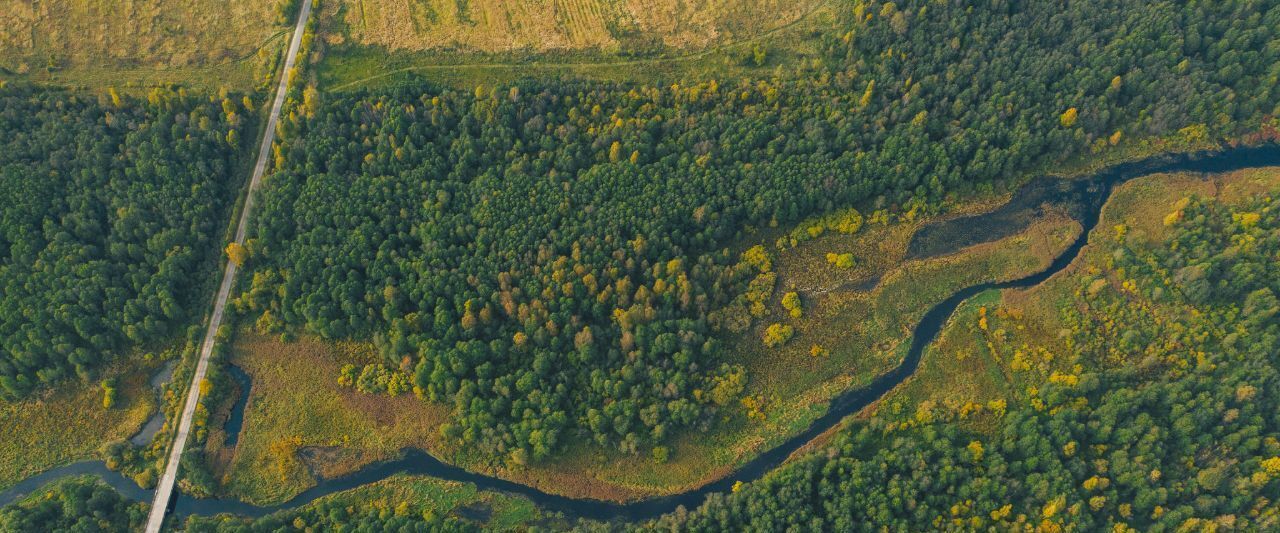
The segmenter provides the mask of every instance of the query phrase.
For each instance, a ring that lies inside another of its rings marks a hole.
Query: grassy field
[[[448,406],[428,404],[408,394],[394,399],[368,395],[338,386],[336,379],[343,363],[372,361],[373,353],[358,344],[331,345],[309,339],[282,345],[278,340],[246,332],[239,335],[233,350],[233,363],[244,369],[253,379],[243,430],[225,473],[225,482],[230,493],[255,503],[271,503],[283,501],[315,483],[315,476],[334,477],[366,464],[391,457],[402,448],[412,446],[429,448],[438,433],[436,428],[447,419]]]
[[[488,0],[435,6],[432,2],[401,4],[379,0],[358,0],[328,4],[321,12],[322,31],[329,48],[319,71],[321,86],[335,91],[391,83],[410,75],[420,75],[440,83],[469,89],[478,84],[501,85],[524,77],[573,78],[651,83],[680,79],[726,79],[771,73],[779,64],[795,64],[814,53],[813,32],[833,27],[834,16],[826,0],[748,2],[744,0],[661,1],[641,4],[634,0],[563,0],[552,2],[495,2]],[[424,13],[436,13],[433,23]],[[470,15],[459,18],[459,8]]]
[[[746,393],[760,404],[751,418],[738,408],[708,433],[683,435],[671,444],[671,461],[659,465],[647,456],[624,455],[587,444],[578,445],[552,462],[524,468],[501,464],[441,440],[436,429],[448,416],[448,406],[426,404],[408,394],[394,399],[360,394],[335,383],[341,365],[372,360],[372,350],[351,344],[328,344],[310,339],[282,345],[278,340],[245,333],[236,341],[234,361],[255,378],[244,430],[226,479],[229,494],[260,503],[280,502],[313,484],[315,472],[329,477],[390,456],[403,447],[423,447],[445,461],[567,495],[625,500],[683,490],[715,479],[805,426],[825,411],[826,402],[840,391],[865,383],[899,362],[911,328],[927,308],[960,287],[987,280],[1016,277],[1043,267],[1078,233],[1078,225],[1058,215],[1046,217],[1018,235],[923,261],[901,262],[912,233],[927,221],[870,224],[856,235],[830,234],[781,253],[774,260],[780,281],[770,304],[770,316],[730,347],[731,361],[747,367],[751,380]],[[766,350],[761,341],[764,325],[776,321],[791,324],[798,333],[787,345]],[[779,300],[786,291],[798,291],[806,308],[802,318],[786,317]],[[826,252],[854,253],[855,267],[841,270],[826,264]],[[992,208],[998,199],[954,211],[951,215]],[[816,344],[829,354],[817,357],[809,353]]]
[[[1169,174],[1144,177],[1119,186],[1103,210],[1102,216],[1081,256],[1072,265],[1040,285],[1024,290],[990,291],[965,303],[925,354],[918,373],[887,396],[885,400],[863,412],[863,417],[877,417],[906,427],[925,421],[967,419],[974,430],[990,427],[991,401],[1005,400],[1006,405],[1033,400],[1028,392],[1046,381],[1055,371],[1069,374],[1076,363],[1073,350],[1063,341],[1066,328],[1059,310],[1066,305],[1079,305],[1077,292],[1092,279],[1120,285],[1119,277],[1108,266],[1109,251],[1118,226],[1125,226],[1125,241],[1132,247],[1152,246],[1164,242],[1168,229],[1162,221],[1180,199],[1193,195],[1215,198],[1228,204],[1280,188],[1280,168],[1246,170],[1204,178],[1191,174]],[[1170,304],[1142,301],[1151,312],[1168,316],[1192,310],[1170,308]],[[980,327],[980,310],[986,308],[987,329]],[[973,412],[972,405],[983,405],[983,410]]]
[[[275,1],[233,0],[229,2],[167,2],[160,0],[131,0],[127,2],[96,0],[58,0],[35,2],[28,0],[0,0],[0,76],[17,77],[63,85],[94,87],[180,83],[197,86],[250,89],[257,85],[258,49],[266,47],[274,54],[282,45],[285,26],[275,13]]]
[[[0,427],[4,428],[4,437],[0,439],[0,490],[29,476],[58,465],[95,457],[104,444],[127,439],[143,425],[158,406],[156,394],[149,386],[148,379],[159,365],[156,361],[131,361],[128,369],[120,363],[105,371],[103,375],[119,379],[117,404],[109,410],[103,407],[103,391],[97,383],[68,382],[31,399],[13,403],[0,400]]]
[[[778,65],[794,64],[813,54],[813,32],[833,27],[834,15],[828,0],[697,0],[549,0],[502,2],[491,0],[393,2],[388,0],[343,0],[320,3],[318,14],[324,59],[318,71],[323,88],[344,89],[394,82],[414,73],[448,85],[471,88],[478,83],[500,84],[531,76],[651,82],[670,79],[723,79],[771,73]],[[171,3],[158,0],[135,0],[122,4],[100,0],[0,0],[0,79],[20,79],[83,88],[117,87],[123,90],[176,83],[211,91],[223,87],[244,91],[258,87],[271,72],[287,38],[288,27],[275,8],[280,2]]]

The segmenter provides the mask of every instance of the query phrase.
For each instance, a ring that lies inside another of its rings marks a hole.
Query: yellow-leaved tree
[[[230,242],[225,249],[226,254],[229,260],[237,267],[242,267],[247,259],[248,257],[248,252],[243,245],[235,242]]]
[[[763,339],[765,346],[771,348],[783,345],[794,335],[794,330],[792,326],[778,323],[769,326],[766,330]]]
[[[1073,107],[1066,110],[1060,117],[1060,122],[1063,127],[1070,128],[1076,123],[1078,113],[1077,108]]]

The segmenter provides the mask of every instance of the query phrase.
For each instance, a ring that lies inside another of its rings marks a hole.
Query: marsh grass
[[[323,497],[300,508],[281,511],[285,518],[310,509],[321,508],[371,509],[385,514],[446,517],[453,516],[466,519],[483,526],[488,531],[525,530],[532,524],[539,523],[545,519],[535,505],[526,499],[499,493],[479,491],[473,484],[441,480],[426,476],[396,475],[380,481]]]
[[[252,377],[253,384],[247,405],[243,429],[223,479],[230,494],[258,504],[278,503],[315,484],[317,474],[330,478],[347,473],[369,463],[394,457],[400,449],[412,446],[430,449],[438,436],[437,427],[447,420],[448,406],[426,403],[409,394],[394,398],[364,394],[339,385],[336,380],[342,365],[351,362],[371,362],[376,357],[367,346],[351,343],[325,343],[311,338],[285,344],[273,338],[242,331],[232,349],[232,361]],[[314,448],[327,453],[314,453],[318,460],[312,464],[298,457],[300,452]]]
[[[540,513],[531,501],[499,493],[479,491],[473,484],[441,480],[426,476],[397,475],[382,481],[326,497],[333,502],[354,505],[371,503],[389,510],[399,507],[408,512],[420,515],[431,511],[438,516],[453,515],[481,514],[488,515],[483,521],[487,528],[493,530],[508,530],[531,522],[540,518]]]
[[[4,436],[0,440],[0,490],[30,476],[58,465],[97,457],[99,450],[107,443],[125,440],[138,431],[158,407],[157,395],[149,385],[149,377],[159,365],[158,361],[118,362],[102,372],[103,377],[119,379],[117,404],[111,409],[103,408],[103,391],[97,382],[68,381],[33,398],[16,402],[0,401],[0,428],[4,428]]]
[[[1104,279],[1117,287],[1121,282],[1107,264],[1116,236],[1116,226],[1125,226],[1125,242],[1132,247],[1160,246],[1169,235],[1163,219],[1180,199],[1190,196],[1213,197],[1226,204],[1238,203],[1253,195],[1275,191],[1280,184],[1280,168],[1261,168],[1210,176],[1184,173],[1150,175],[1119,185],[1103,208],[1101,218],[1076,262],[1036,287],[1020,290],[988,291],[964,304],[924,355],[919,373],[888,394],[885,399],[864,411],[863,418],[877,417],[894,423],[909,425],[924,404],[931,405],[937,419],[955,420],[965,403],[986,404],[993,400],[1004,400],[1009,406],[1030,400],[1027,391],[1044,383],[1051,371],[1072,372],[1071,347],[1064,342],[1061,307],[1078,303],[1076,292],[1090,278]],[[1184,305],[1143,299],[1141,303],[1150,313],[1168,316],[1195,312]],[[980,432],[995,427],[990,411],[960,422]],[[1035,369],[1015,370],[1008,354],[1021,350]],[[979,327],[979,309],[986,307],[989,324],[987,332]],[[1052,361],[1042,359],[1044,351],[1055,355]]]

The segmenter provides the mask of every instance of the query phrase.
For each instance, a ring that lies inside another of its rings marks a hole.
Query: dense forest
[[[647,86],[543,80],[457,92],[416,82],[381,91],[321,95],[312,89],[285,122],[247,256],[254,279],[235,304],[265,331],[301,329],[329,338],[373,338],[386,356],[386,365],[334,377],[368,390],[414,391],[429,400],[452,403],[456,420],[443,433],[514,463],[537,461],[579,435],[632,453],[654,445],[681,428],[709,424],[717,407],[733,403],[747,375],[722,363],[720,337],[740,332],[749,306],[736,304],[769,264],[724,249],[748,229],[783,224],[850,205],[904,209],[935,205],[946,196],[1013,180],[1023,171],[1140,140],[1171,139],[1165,150],[1255,130],[1277,107],[1280,11],[1270,2],[982,2],[978,5],[912,1],[851,4],[841,11],[840,29],[822,37],[820,58],[780,67],[775,78]]]
[[[1118,288],[1088,279],[1061,309],[1086,368],[1081,372],[1050,380],[1027,406],[1012,407],[992,434],[968,433],[947,422],[902,432],[874,422],[841,434],[820,453],[812,454],[735,493],[715,496],[695,512],[669,516],[644,527],[655,530],[832,530],[1016,529],[1112,531],[1274,530],[1280,526],[1280,342],[1280,204],[1268,196],[1236,209],[1191,198],[1164,220],[1176,226],[1169,240],[1151,250],[1114,242],[1111,255],[1114,272],[1124,281]],[[1192,309],[1189,313],[1156,312],[1151,307]]]
[[[21,532],[27,531],[122,532],[141,530],[146,518],[146,505],[128,500],[106,484],[85,478],[72,478],[45,488],[41,494],[0,509],[0,531]]]
[[[155,342],[200,311],[204,285],[194,282],[220,248],[218,242],[238,179],[235,162],[242,131],[252,131],[252,116],[233,98],[196,97],[156,88],[145,101],[122,97],[112,89],[98,96],[11,86],[0,90],[0,293],[0,395],[18,397],[69,376],[88,377],[104,361],[130,347]]]

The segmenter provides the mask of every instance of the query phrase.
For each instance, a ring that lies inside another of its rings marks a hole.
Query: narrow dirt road
[[[214,303],[213,312],[202,344],[198,363],[191,382],[164,472],[159,481],[146,526],[146,533],[157,533],[161,530],[172,496],[177,477],[181,457],[193,423],[193,418],[199,397],[199,384],[204,380],[215,341],[215,334],[222,322],[225,308],[237,271],[236,264],[228,262]],[[306,23],[310,14],[312,1],[304,0],[297,20],[276,91],[273,103],[236,231],[235,242],[241,244],[245,241],[248,222],[253,205],[254,194],[259,186],[267,164],[276,130],[276,125],[286,97],[289,73],[293,69]]]

